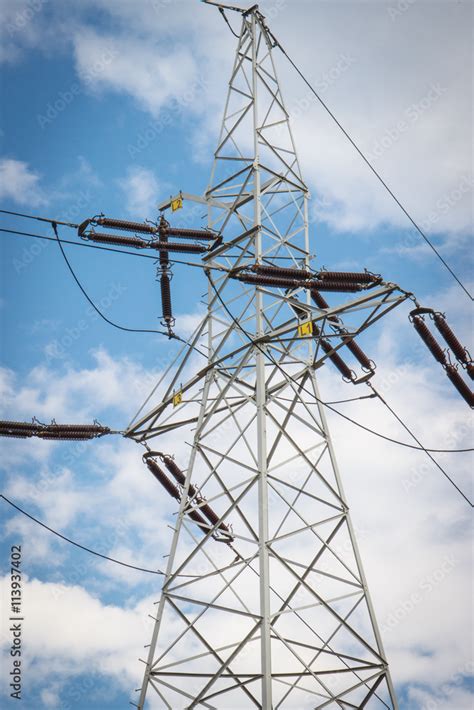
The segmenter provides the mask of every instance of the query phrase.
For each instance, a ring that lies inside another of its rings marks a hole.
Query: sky
[[[201,194],[207,187],[236,41],[216,10],[195,0],[26,0],[3,0],[1,29],[0,208],[75,223],[99,213],[139,221],[156,218],[156,205],[178,191]],[[474,288],[472,261],[473,203],[472,4],[461,0],[403,0],[351,1],[269,0],[260,5],[275,35],[470,291]],[[472,708],[472,510],[424,454],[373,437],[333,414],[329,420],[371,591],[402,709]],[[159,335],[118,331],[101,321],[78,290],[55,243],[1,232],[1,419],[98,422],[123,430],[176,353],[178,345]],[[1,501],[1,593],[9,600],[11,546],[21,545],[25,621],[22,705],[24,709],[124,708],[141,682],[143,646],[150,642],[152,605],[159,598],[160,578],[103,561],[61,541]],[[344,270],[371,269],[415,294],[422,304],[444,312],[461,342],[473,352],[471,303],[283,57],[275,57],[304,176],[311,192],[310,233],[317,266]],[[161,569],[171,541],[172,502],[163,499],[141,463],[141,452],[131,440],[108,437],[85,443],[4,440],[0,465],[4,495],[54,529],[102,553],[145,568]],[[401,308],[370,330],[361,343],[378,367],[374,384],[427,447],[466,448],[472,440],[472,414],[408,323],[408,306]],[[161,329],[159,290],[152,261],[65,245],[67,254],[88,293],[111,320],[129,328]],[[178,334],[188,337],[203,313],[204,278],[199,269],[175,267],[173,295]],[[341,411],[395,439],[408,441],[406,432],[374,401],[341,404]],[[472,500],[470,454],[441,454],[438,461]],[[15,707],[9,688],[11,631],[2,611],[0,706]],[[326,365],[320,375],[321,392],[331,401],[357,394]],[[53,237],[47,224],[1,214],[1,227]],[[204,209],[193,212],[196,228],[205,224]],[[74,230],[62,227],[60,236],[77,241]]]

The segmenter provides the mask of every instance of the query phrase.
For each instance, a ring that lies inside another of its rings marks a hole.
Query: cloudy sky
[[[139,220],[156,217],[156,203],[179,190],[201,194],[206,187],[236,41],[216,10],[195,0],[4,0],[1,44],[0,202],[3,209],[76,222],[98,213]],[[471,252],[473,224],[472,3],[461,0],[379,0],[375,1],[269,0],[260,5],[273,32],[471,292],[474,286]],[[330,423],[401,708],[469,710],[473,704],[471,508],[423,454],[384,442],[332,414]],[[100,422],[123,430],[175,353],[176,345],[157,335],[119,332],[97,318],[73,281],[55,244],[3,232],[0,236],[2,263],[0,300],[2,324],[0,384],[4,419]],[[160,577],[101,561],[55,538],[0,500],[2,523],[2,593],[8,601],[10,546],[23,545],[24,612],[23,709],[107,709],[125,707],[141,681],[143,648],[152,634],[149,616],[159,595]],[[276,58],[305,178],[311,190],[311,238],[318,265],[343,269],[368,268],[414,292],[423,304],[445,312],[459,339],[473,351],[471,301],[441,265],[282,56]],[[5,495],[48,525],[83,544],[137,566],[160,569],[169,546],[173,508],[142,469],[141,452],[131,441],[112,438],[82,444],[8,440],[2,443],[2,488]],[[377,367],[376,385],[427,447],[464,449],[472,439],[472,413],[420,342],[407,320],[408,306],[380,323],[362,342]],[[159,328],[159,295],[152,261],[71,247],[67,252],[86,288],[111,320],[132,328]],[[203,275],[184,266],[174,274],[177,333],[188,336],[202,314]],[[406,432],[375,402],[341,404],[341,411],[397,439],[408,441]],[[443,454],[438,461],[472,500],[469,454]],[[11,635],[3,612],[1,707],[15,707],[8,688]],[[326,366],[320,375],[322,394],[330,401],[348,397],[348,387]],[[1,227],[51,236],[46,225],[1,214]],[[74,240],[74,231],[63,229],[62,236]],[[196,211],[196,227],[205,215]]]

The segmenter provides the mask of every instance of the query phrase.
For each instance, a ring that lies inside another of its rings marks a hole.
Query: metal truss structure
[[[239,277],[256,264],[311,270],[312,259],[308,229],[308,190],[301,173],[272,54],[273,41],[257,6],[244,13],[210,184],[203,198],[194,198],[208,209],[208,226],[222,234],[225,240],[202,259],[208,280],[207,312],[176,368],[159,403],[131,423],[125,436],[166,452],[166,444],[178,435],[190,445],[187,460],[174,459],[186,473],[160,600],[137,707],[190,708],[397,708],[397,702],[363,569],[317,383],[318,371],[335,352],[347,352],[348,343],[408,297],[394,284],[377,281],[354,294],[332,293],[333,306],[316,307],[306,286],[288,289],[249,283]],[[202,525],[192,513],[208,504],[216,511],[215,522]],[[207,364],[196,367],[196,349],[205,352]]]

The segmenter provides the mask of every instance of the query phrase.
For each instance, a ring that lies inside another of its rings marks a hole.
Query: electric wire
[[[26,511],[21,508],[12,501],[8,499],[5,495],[0,494],[0,496],[5,502],[36,523],[61,539],[84,551],[104,559],[128,568],[147,573],[159,575],[164,575],[163,571],[144,568],[127,563],[105,555],[85,546],[69,538],[55,530],[36,518]]]
[[[69,244],[78,247],[108,251],[150,259],[157,261],[157,257],[139,252],[132,252],[127,250],[110,247],[101,247],[94,244],[85,243],[84,240],[77,242],[60,238],[60,241],[65,244]],[[213,265],[208,262],[206,264],[181,260],[170,255],[169,260],[171,264],[177,264],[206,269],[225,271],[230,270],[220,266]],[[4,228],[0,228],[0,232],[23,236],[56,242],[57,240],[51,237]],[[22,217],[40,220],[52,224],[54,220],[16,213],[8,212],[7,213]],[[288,256],[272,256],[272,260],[289,261],[293,263],[292,257]],[[62,222],[58,221],[56,224],[73,228],[78,227],[75,224]],[[240,254],[225,253],[227,259],[236,259]],[[0,210],[0,212],[7,212],[4,210]]]
[[[79,242],[75,242],[71,240],[59,239],[60,242],[64,244],[69,244],[78,247],[107,251],[144,258],[150,259],[156,262],[158,257],[152,255],[109,247],[100,247],[96,245]],[[39,235],[31,233],[21,232],[17,230],[13,230],[4,228],[0,228],[0,232],[4,232],[20,236],[25,236],[50,241],[57,242],[57,239],[43,235]],[[206,268],[203,264],[194,262],[183,261],[178,259],[170,258],[170,263],[202,268]],[[208,267],[217,270],[221,270],[217,267]]]
[[[61,243],[83,248],[94,249],[113,252],[143,258],[150,259],[156,262],[158,257],[152,255],[120,249],[112,247],[101,247],[94,244],[88,244],[83,241],[77,242],[60,238],[59,240]],[[217,271],[227,272],[231,270],[220,265],[205,264],[177,259],[170,255],[169,260],[171,264],[178,264],[205,270],[205,269]],[[58,242],[56,238],[4,228],[0,228],[0,232],[4,232],[12,235],[29,237],[49,241]],[[236,258],[240,255],[232,254],[225,254],[228,259]],[[274,259],[291,260],[291,257],[273,257]]]
[[[59,239],[56,223],[52,223],[53,230],[56,236],[60,250],[68,268],[76,283],[86,299],[93,308],[104,321],[116,328],[123,331],[130,332],[155,333],[169,337],[168,333],[165,331],[160,331],[152,329],[135,329],[122,326],[112,321],[105,316],[95,304],[86,292],[74,271],[66,255],[63,247]],[[176,338],[179,336],[171,336]]]
[[[379,400],[383,403],[396,419],[410,435],[423,449],[426,454],[441,472],[458,491],[465,500],[474,508],[474,505],[454,481],[439,464],[431,454],[429,450],[425,449],[417,437],[394,410],[370,382],[367,384],[372,390]]]
[[[154,333],[166,336],[170,339],[175,339],[194,349],[205,358],[206,354],[196,347],[191,345],[188,341],[173,333],[171,335],[166,331],[160,331],[152,329],[138,329],[125,327],[112,321],[103,314],[89,296],[83,287],[69,261],[59,238],[56,224],[53,221],[52,226],[60,249],[67,266],[77,285],[89,303],[103,320],[114,327],[122,331],[128,332],[147,333]]]
[[[55,238],[18,232],[14,230],[6,230],[0,228],[0,231],[5,231],[48,240],[58,242],[66,262],[76,282],[84,296],[101,317],[109,324],[121,330],[128,332],[133,332],[156,333],[168,336],[168,332],[149,329],[133,329],[125,327],[115,323],[102,314],[90,298],[83,288],[75,274],[61,246],[64,243],[107,251],[112,251],[135,256],[142,256],[146,258],[155,258],[144,255],[126,251],[100,247],[93,245],[80,244],[67,240],[60,239],[59,236]],[[335,413],[357,426],[376,436],[384,439],[392,443],[417,450],[423,450],[427,452],[438,453],[465,453],[473,451],[473,448],[457,449],[443,449],[425,448],[412,445],[406,442],[399,441],[375,431],[356,421],[341,412],[333,409]],[[195,346],[191,346],[189,342],[182,338],[175,335],[176,339],[194,349],[203,356],[208,357],[200,349]],[[354,398],[352,399],[343,400],[332,402],[322,402],[320,403],[329,408],[334,404],[344,403],[348,401],[354,401],[361,398]],[[187,262],[176,261],[175,263],[203,267],[206,271],[209,267]],[[232,314],[226,309],[230,317],[233,318]],[[222,304],[223,302],[219,295],[217,294]]]
[[[431,453],[458,453],[472,451],[472,449],[455,450],[437,449],[429,449],[421,445],[415,446],[408,443],[399,441],[375,431],[351,418],[334,408],[330,405],[317,397],[315,393],[302,386],[296,379],[284,371],[280,364],[250,336],[235,318],[228,308],[208,275],[211,286],[219,300],[234,324],[239,328],[251,344],[255,345],[286,377],[299,387],[300,390],[307,393],[322,405],[358,427],[378,437],[407,448],[423,451],[428,455]],[[435,462],[438,467],[468,503],[472,508],[474,505],[464,493],[463,493],[439,464]],[[409,429],[404,425],[408,432],[415,438]],[[391,410],[394,415],[399,417]]]
[[[79,224],[72,223],[38,216],[21,213],[0,209],[0,213],[6,214],[39,221],[46,222],[50,224],[54,224],[53,223],[74,228],[78,228]]]
[[[232,34],[238,39],[240,39],[240,37],[233,29],[227,17],[223,8],[219,7],[218,9],[229,28]]]
[[[442,256],[427,236],[382,177],[337,118],[329,107],[320,96],[295,63],[287,53],[275,36],[266,28],[276,45],[287,59],[304,82],[352,145],[363,160],[390,195],[414,227],[466,294],[472,301],[474,298],[447,262]]]

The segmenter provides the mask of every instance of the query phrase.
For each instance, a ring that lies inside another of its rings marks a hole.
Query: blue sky
[[[156,204],[179,190],[199,194],[206,188],[235,42],[216,10],[196,2],[84,0],[65,5],[57,0],[8,0],[3,9],[0,208],[76,222],[98,213],[138,220],[156,217]],[[277,36],[443,254],[472,292],[472,6],[465,2],[322,2],[270,0],[262,5]],[[333,416],[330,421],[338,448],[369,579],[403,708],[471,708],[472,641],[469,509],[432,465],[426,465],[423,456],[373,439]],[[162,336],[118,332],[92,314],[54,243],[1,233],[1,381],[5,419],[92,421],[123,429],[178,348]],[[146,618],[159,594],[159,577],[117,568],[61,542],[2,503],[2,575],[6,575],[10,545],[22,544],[26,618],[23,708],[124,708],[142,673],[137,659],[152,630]],[[278,66],[305,177],[312,192],[311,233],[318,265],[336,269],[370,269],[414,292],[422,303],[445,312],[461,341],[473,350],[470,303],[301,83],[279,56]],[[52,527],[89,546],[138,565],[160,567],[169,544],[173,505],[162,500],[142,469],[140,454],[132,442],[110,438],[81,445],[37,441],[2,441],[2,488],[7,496]],[[398,312],[365,337],[363,345],[378,366],[377,385],[427,445],[467,446],[473,428],[469,410],[416,338],[405,313]],[[109,318],[128,327],[160,329],[160,299],[153,261],[66,246],[67,254],[91,297],[102,304]],[[198,269],[177,265],[172,286],[178,333],[188,337],[202,312],[203,275]],[[375,405],[345,405],[347,414],[403,440],[406,434]],[[445,454],[440,461],[472,498],[469,457]],[[53,236],[45,224],[2,215],[1,227]],[[323,391],[333,400],[349,395],[337,375],[322,370]],[[440,568],[446,574],[407,611],[407,603]],[[2,674],[2,707],[14,706]],[[74,230],[60,228],[62,237],[75,240]],[[204,224],[204,212],[195,211],[194,225]],[[2,635],[2,653],[8,654],[8,636]]]

